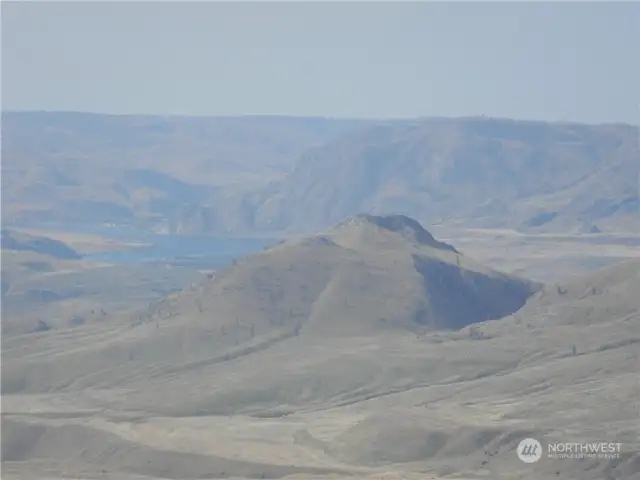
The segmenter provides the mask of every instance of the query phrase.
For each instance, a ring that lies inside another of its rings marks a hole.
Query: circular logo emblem
[[[517,449],[518,458],[522,461],[526,463],[533,463],[539,460],[542,456],[542,447],[539,441],[535,439],[531,438],[526,438],[519,442]]]

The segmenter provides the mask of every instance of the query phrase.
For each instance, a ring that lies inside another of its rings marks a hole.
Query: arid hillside
[[[319,235],[291,240],[238,262],[214,277],[136,313],[56,334],[49,332],[3,337],[3,469],[10,478],[39,478],[72,472],[92,478],[378,478],[519,478],[638,479],[637,383],[640,262],[625,262],[585,276],[543,286],[493,271],[432,237],[417,222],[402,216],[378,217],[365,215],[352,218]],[[528,435],[547,441],[592,441],[603,438],[624,444],[618,459],[556,460],[546,458],[529,466],[516,458],[515,445]]]

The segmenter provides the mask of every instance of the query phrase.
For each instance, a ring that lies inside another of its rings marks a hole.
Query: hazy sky
[[[485,115],[554,120],[640,122],[640,3],[523,3],[492,3],[306,2],[272,3],[264,2],[139,2],[2,3],[2,109],[70,110],[121,113],[196,114],[200,115],[275,114],[352,117],[389,117]]]

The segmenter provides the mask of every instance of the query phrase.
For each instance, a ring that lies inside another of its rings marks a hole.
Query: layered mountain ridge
[[[310,234],[359,213],[407,215],[423,222],[488,227],[506,227],[536,232],[638,231],[639,127],[621,124],[588,125],[485,118],[438,118],[379,122],[270,117],[206,118],[140,117],[32,112],[3,114],[3,196],[5,221],[18,225],[50,221],[84,225],[93,222],[124,224],[163,233],[196,234],[290,232]]]

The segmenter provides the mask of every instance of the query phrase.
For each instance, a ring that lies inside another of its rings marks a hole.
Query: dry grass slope
[[[54,335],[46,333],[3,338],[3,468],[18,478],[85,476],[89,478],[193,478],[544,479],[548,478],[632,480],[640,478],[637,423],[639,388],[637,383],[640,262],[628,262],[540,289],[536,284],[494,272],[439,242],[404,218],[357,217],[317,236],[292,240],[237,263],[209,282],[169,297],[141,314]],[[624,443],[620,459],[554,460],[546,458],[531,466],[520,462],[513,451],[519,440],[529,435],[547,441],[615,441]],[[522,309],[502,298],[522,294]],[[494,299],[493,306],[481,302],[487,295]],[[460,305],[470,298],[473,308]]]

